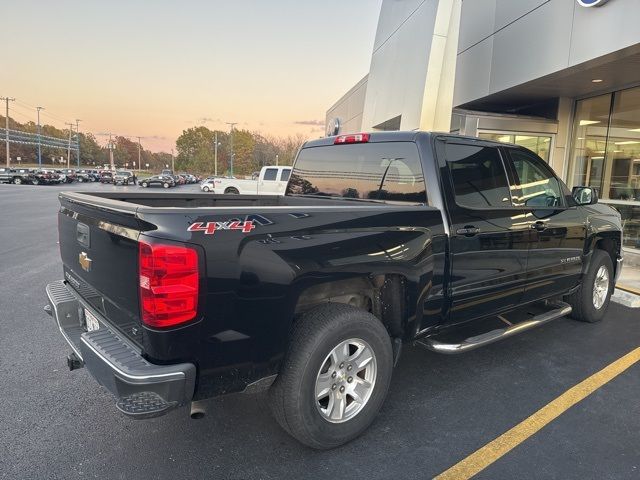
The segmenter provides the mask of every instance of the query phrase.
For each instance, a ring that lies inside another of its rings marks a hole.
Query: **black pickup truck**
[[[610,207],[599,203],[594,188],[578,187],[571,193],[542,159],[521,147],[450,135],[415,132],[382,132],[324,138],[306,143],[297,156],[285,196],[239,196],[118,192],[61,193],[58,221],[64,279],[47,285],[48,307],[72,351],[67,360],[71,369],[83,366],[115,395],[117,409],[134,418],[153,417],[191,402],[193,417],[201,413],[202,399],[222,394],[265,390],[277,421],[298,440],[314,448],[331,448],[353,439],[372,422],[383,402],[403,344],[411,343],[442,354],[459,353],[505,338],[566,315],[589,322],[602,320],[622,266],[620,215]]]

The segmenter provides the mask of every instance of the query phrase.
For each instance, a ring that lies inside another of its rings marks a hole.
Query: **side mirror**
[[[572,195],[574,199],[578,205],[592,205],[598,203],[598,195],[596,189],[591,187],[583,186],[577,186],[572,189]]]

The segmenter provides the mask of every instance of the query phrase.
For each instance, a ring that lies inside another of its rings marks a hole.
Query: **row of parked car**
[[[159,187],[168,188],[174,187],[178,185],[193,184],[200,182],[200,177],[192,174],[184,173],[176,174],[169,170],[163,170],[161,174],[153,176],[140,180],[139,185],[144,188],[159,186]]]
[[[139,180],[134,171],[124,170],[69,169],[35,168],[0,168],[0,183],[43,185],[79,182],[80,183],[99,182],[104,184],[125,185],[134,185],[138,184],[143,187],[160,186],[167,188],[179,185],[199,183],[200,178],[194,175],[185,173],[174,174],[170,171],[163,171],[162,174]]]
[[[6,168],[0,168],[0,183],[27,184],[39,185],[46,184],[50,184],[71,183],[75,181],[82,182],[93,182],[99,180],[99,172],[95,170],[54,169],[50,168],[40,168],[36,169],[24,168]]]

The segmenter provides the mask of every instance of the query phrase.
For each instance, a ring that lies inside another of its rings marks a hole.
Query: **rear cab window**
[[[287,190],[287,195],[308,195],[367,200],[427,204],[427,195],[424,176],[417,146],[414,142],[372,142],[368,143],[309,147],[301,149],[292,171]]]

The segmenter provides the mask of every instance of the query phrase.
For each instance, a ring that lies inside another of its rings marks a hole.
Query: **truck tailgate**
[[[61,207],[58,216],[59,241],[65,280],[96,312],[102,315],[128,338],[139,345],[141,341],[138,283],[138,235],[141,227],[135,216],[135,208],[130,211],[116,209],[97,204],[91,204],[74,201],[60,194]]]

